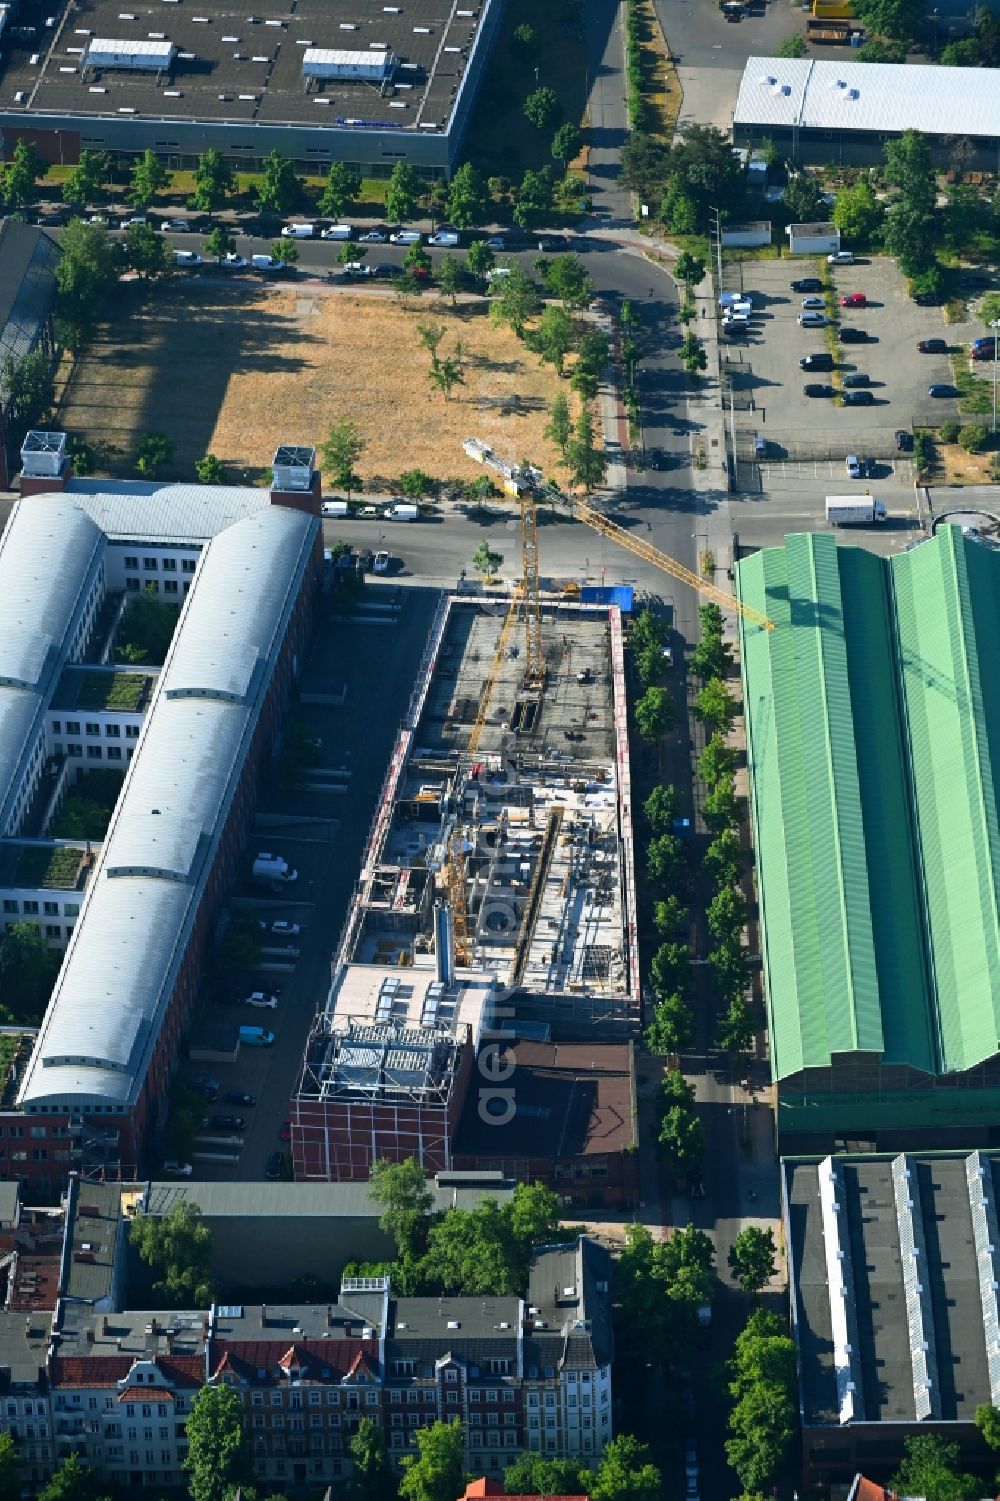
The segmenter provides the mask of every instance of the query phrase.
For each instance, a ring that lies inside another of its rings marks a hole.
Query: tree
[[[429,278],[432,268],[432,262],[429,254],[422,244],[415,243],[406,250],[403,263],[404,267],[414,275],[419,275],[425,278]]]
[[[571,483],[582,487],[588,496],[605,481],[607,470],[607,460],[602,445],[598,447],[595,437],[593,419],[585,406],[578,415],[572,436],[566,447],[564,459]],[[640,726],[640,732],[645,734],[640,721],[640,707],[645,701],[647,722],[652,723],[648,716],[654,713],[654,705],[658,700],[650,699],[649,694],[662,694],[668,706],[655,711],[657,717],[663,716],[665,727],[669,727],[672,707],[662,689],[650,688],[636,706],[636,719]]]
[[[729,1421],[730,1438],[725,1443],[726,1460],[735,1471],[745,1492],[770,1492],[791,1451],[796,1431],[796,1411],[793,1395],[776,1383],[758,1382],[747,1387],[732,1409]]]
[[[691,1108],[673,1104],[664,1112],[661,1118],[657,1142],[661,1152],[678,1172],[689,1172],[697,1167],[704,1154],[704,1129],[700,1119]]]
[[[161,469],[172,461],[174,450],[173,442],[163,433],[152,432],[143,435],[137,446],[135,465],[136,471],[145,478],[151,479],[156,477]]]
[[[948,1442],[932,1434],[910,1436],[904,1439],[904,1458],[899,1470],[891,1482],[892,1488],[900,1495],[919,1496],[928,1501],[974,1501],[982,1489],[980,1481],[973,1475],[959,1472],[957,1467],[960,1453],[959,1444]]]
[[[656,202],[663,189],[663,184],[667,176],[670,150],[666,142],[658,137],[634,130],[628,135],[621,149],[621,177],[624,184],[641,198],[650,203]]]
[[[752,1043],[755,1030],[752,1006],[746,995],[737,995],[730,998],[726,1011],[720,1022],[717,1034],[718,1047],[735,1054],[746,1051]]]
[[[580,1462],[569,1458],[545,1458],[538,1452],[525,1451],[504,1470],[504,1486],[508,1495],[528,1495],[551,1496],[580,1494],[583,1486],[581,1475],[583,1467]]]
[[[672,893],[664,899],[656,901],[654,905],[653,924],[657,935],[664,939],[676,938],[687,930],[690,916],[688,908],[677,893]]]
[[[977,1406],[975,1414],[975,1421],[985,1441],[991,1448],[996,1449],[1000,1448],[1000,1409],[987,1403]]]
[[[213,1293],[210,1271],[213,1239],[211,1230],[202,1222],[200,1208],[188,1201],[178,1201],[165,1216],[142,1214],[132,1220],[129,1239],[140,1260],[154,1272],[153,1290],[171,1307],[204,1307],[212,1301]]]
[[[866,63],[890,63],[903,64],[906,60],[906,47],[904,43],[894,42],[873,38],[867,41],[856,51],[855,60]]]
[[[524,103],[523,112],[528,121],[537,129],[553,128],[558,122],[562,113],[561,105],[557,94],[551,87],[541,86],[528,95]]]
[[[225,467],[221,459],[210,453],[195,461],[195,471],[199,483],[207,485],[220,485],[225,483],[226,477]]]
[[[14,1442],[10,1434],[4,1432],[0,1437],[0,1501],[20,1501],[21,1491],[21,1481],[18,1457]]]
[[[572,252],[550,258],[542,257],[535,263],[547,292],[551,296],[560,298],[567,306],[574,308],[585,308],[593,298],[593,287],[591,279],[579,257]]]
[[[854,12],[864,24],[867,31],[879,37],[906,41],[914,36],[924,16],[923,0],[859,0]]]
[[[29,426],[51,406],[54,389],[51,357],[40,347],[19,358],[9,357],[4,360],[2,369],[3,383],[8,393],[11,415],[17,424]]]
[[[678,351],[681,362],[690,377],[694,378],[707,368],[707,353],[701,342],[693,332],[687,332],[684,337]]]
[[[503,554],[490,549],[488,542],[484,538],[478,545],[473,555],[472,561],[474,568],[484,576],[492,577],[497,573],[504,561]]]
[[[524,174],[517,191],[513,215],[515,221],[520,228],[528,230],[540,224],[552,210],[552,182],[547,172],[538,172],[528,169]]]
[[[488,272],[495,267],[495,258],[491,248],[485,238],[472,241],[466,256],[466,268],[470,276],[480,281],[484,280]]]
[[[532,26],[525,22],[515,27],[512,36],[512,48],[523,55],[531,53],[536,48],[537,36]]]
[[[300,256],[298,246],[293,239],[286,237],[280,237],[273,242],[270,248],[270,255],[273,261],[286,266],[291,266],[298,263]]]
[[[682,852],[680,840],[672,834],[663,834],[651,840],[647,846],[647,873],[651,882],[658,886],[666,888],[674,885],[682,863]]]
[[[141,593],[130,595],[119,629],[116,660],[157,665],[163,663],[177,623],[177,611],[148,589]]]
[[[396,163],[391,174],[385,196],[385,212],[388,220],[393,223],[403,223],[411,218],[415,212],[420,192],[420,182],[414,169],[409,163],[400,161]]]
[[[706,824],[713,832],[734,827],[740,822],[740,804],[735,792],[734,778],[730,775],[723,775],[706,795],[702,808],[702,816]]]
[[[655,834],[661,834],[670,832],[679,812],[679,803],[677,789],[672,785],[657,785],[643,802],[643,811]]]
[[[549,408],[549,419],[544,431],[544,436],[550,440],[564,457],[572,432],[572,428],[567,397],[559,391],[553,398]]]
[[[668,197],[673,186],[690,207],[693,214],[693,228],[700,231],[707,230],[711,208],[719,207],[725,217],[737,214],[741,210],[744,187],[743,167],[733,153],[727,136],[713,126],[693,125],[675,140],[668,153],[661,181],[666,178]],[[670,222],[679,233],[681,226],[673,217]]]
[[[593,1501],[659,1501],[662,1494],[662,1478],[659,1470],[652,1461],[648,1448],[630,1434],[624,1433],[615,1437],[607,1444],[599,1461],[588,1491]]]
[[[531,346],[543,362],[553,364],[559,374],[563,373],[565,357],[572,347],[576,336],[575,322],[566,308],[559,306],[549,306],[544,309],[538,326],[531,336]]]
[[[668,942],[660,945],[652,959],[650,969],[650,981],[657,995],[662,998],[680,992],[690,980],[691,970],[690,956],[686,943]]]
[[[676,720],[673,704],[666,690],[655,685],[646,690],[642,697],[636,702],[634,710],[636,724],[642,738],[651,741],[655,741],[672,728]]]
[[[853,245],[870,246],[879,236],[885,217],[885,209],[867,178],[862,177],[856,184],[843,187],[837,193],[832,212],[832,220],[840,230],[843,237]]]
[[[77,1453],[71,1453],[56,1470],[48,1481],[37,1491],[37,1501],[96,1501],[105,1494],[105,1487],[96,1472],[82,1461]]]
[[[64,202],[83,209],[97,200],[103,191],[109,168],[109,162],[106,153],[83,149],[80,153],[79,162],[69,174],[63,185],[62,195]]]
[[[381,1207],[380,1228],[393,1238],[399,1256],[414,1255],[422,1251],[426,1240],[428,1218],[434,1201],[423,1169],[415,1157],[400,1162],[382,1158],[373,1162],[370,1173],[369,1196]]]
[[[610,357],[610,346],[606,335],[598,329],[590,329],[580,337],[577,350],[577,357],[570,380],[571,386],[584,402],[592,400],[597,394],[602,373]]]
[[[776,55],[781,58],[794,59],[803,57],[806,53],[806,45],[803,37],[798,33],[792,33],[783,38],[779,43],[776,50]]]
[[[237,1389],[224,1385],[202,1387],[195,1396],[186,1425],[188,1451],[182,1463],[189,1476],[189,1490],[193,1501],[225,1501],[235,1487],[249,1485],[253,1477],[253,1465],[249,1439],[243,1428],[243,1400]]]
[[[911,129],[885,143],[885,177],[887,182],[898,189],[907,200],[914,212],[925,214],[933,212],[936,194],[936,181],[927,137],[917,130]]]
[[[687,251],[683,251],[677,260],[674,268],[676,277],[688,287],[696,286],[704,278],[706,267],[705,260]]]
[[[730,729],[736,712],[736,702],[730,694],[721,678],[710,678],[695,697],[693,707],[695,717],[701,722],[719,731]]]
[[[433,492],[435,488],[435,481],[422,470],[415,468],[404,471],[399,478],[399,486],[404,495],[415,501],[422,499]]]
[[[122,245],[124,264],[144,281],[151,281],[171,274],[175,268],[170,245],[162,234],[158,234],[150,224],[132,224],[127,228]]]
[[[46,944],[40,925],[31,921],[17,921],[10,924],[0,944],[0,976],[2,980],[3,1008],[11,1022],[34,1024],[40,1020],[48,1001],[59,966],[61,955]]]
[[[456,385],[464,384],[462,361],[463,349],[460,341],[451,355],[440,358],[434,355],[429,373],[429,379],[432,385],[443,393],[446,400],[450,398],[451,391]]]
[[[369,1417],[362,1417],[347,1446],[352,1460],[350,1491],[351,1501],[395,1501],[396,1487],[391,1466],[388,1460],[383,1435],[378,1425]]]
[[[458,293],[465,287],[466,273],[460,261],[455,256],[446,256],[438,266],[437,281],[439,290],[443,296],[449,296],[454,307]]]
[[[56,321],[60,341],[73,352],[78,351],[88,339],[110,290],[117,282],[121,273],[121,260],[105,229],[75,219],[63,231],[60,243],[62,253],[54,268],[57,290]]]
[[[776,1250],[772,1228],[763,1229],[752,1225],[745,1228],[737,1234],[728,1252],[728,1264],[733,1278],[745,1293],[758,1294],[773,1276],[776,1269]]]
[[[446,203],[446,213],[449,221],[460,229],[467,229],[482,222],[486,217],[489,206],[489,192],[485,181],[478,169],[467,161],[456,170],[449,185]]]
[[[582,148],[583,142],[582,132],[572,123],[567,121],[558,127],[554,134],[551,146],[551,153],[554,159],[560,162],[565,170],[570,162],[578,156]]]
[[[319,212],[336,220],[342,220],[360,196],[362,185],[361,175],[355,168],[344,162],[332,162],[319,201]]]
[[[431,355],[432,359],[436,358],[438,348],[447,330],[445,324],[426,321],[417,322],[415,326],[420,343]]]
[[[538,310],[538,296],[534,284],[518,266],[510,266],[508,275],[498,278],[491,286],[490,320],[496,326],[508,325],[518,338],[522,337],[528,319]]]
[[[457,1417],[450,1422],[437,1421],[426,1427],[416,1429],[414,1434],[419,1452],[418,1458],[407,1454],[403,1460],[403,1475],[399,1485],[399,1495],[406,1501],[452,1501],[464,1491],[464,1440],[461,1420]]]
[[[655,1006],[652,1020],[645,1034],[646,1045],[650,1052],[660,1055],[674,1054],[689,1046],[694,1039],[694,1018],[690,1007],[680,994],[673,994],[667,996]]]
[[[339,418],[332,425],[325,440],[320,446],[322,462],[329,474],[331,482],[336,488],[346,490],[349,499],[352,490],[359,488],[361,482],[355,472],[355,466],[364,451],[366,444],[356,424],[347,418]]]
[[[716,980],[723,998],[729,1001],[742,998],[750,983],[749,969],[746,952],[737,940],[731,939],[721,943],[708,953],[708,962],[715,974]]]
[[[710,931],[717,940],[722,941],[731,938],[738,938],[746,922],[748,913],[748,905],[745,897],[740,889],[734,886],[727,886],[719,890],[706,908],[706,920]]]
[[[137,208],[144,209],[148,207],[159,192],[166,188],[171,179],[171,175],[150,147],[143,154],[135,164],[132,170],[131,184],[126,194],[127,199]]]
[[[204,257],[222,261],[227,255],[235,254],[236,248],[235,236],[228,229],[221,225],[215,225],[206,238],[203,247]]]
[[[301,200],[303,190],[301,181],[295,173],[293,163],[274,148],[264,159],[262,175],[255,188],[258,209],[265,216],[284,217],[295,208]]]
[[[982,452],[989,442],[990,438],[990,431],[984,424],[967,424],[960,429],[958,440],[960,446],[967,452],[971,454]]]
[[[982,48],[978,38],[971,36],[948,43],[942,48],[937,61],[941,66],[973,67],[982,65]]]
[[[11,158],[3,169],[0,178],[0,196],[7,205],[16,209],[23,207],[34,198],[38,179],[42,172],[43,163],[37,151],[31,142],[22,137],[16,140]]]
[[[735,772],[738,759],[738,754],[735,748],[728,745],[720,733],[715,731],[703,749],[697,764],[698,775],[709,787],[714,786],[722,777],[731,775]]]
[[[702,864],[702,868],[706,876],[718,886],[735,883],[742,869],[742,854],[738,833],[733,829],[726,829],[719,833],[706,850]]]
[[[209,148],[199,159],[194,173],[195,187],[193,202],[196,209],[211,216],[225,204],[235,191],[235,183],[232,171],[217,148]]]

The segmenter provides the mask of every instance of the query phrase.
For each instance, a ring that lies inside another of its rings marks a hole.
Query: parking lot
[[[948,355],[917,353],[917,341],[946,333],[941,309],[919,307],[907,296],[904,280],[893,262],[880,257],[834,268],[833,278],[840,324],[866,330],[868,342],[838,344],[834,372],[803,373],[799,363],[802,356],[829,352],[825,328],[801,328],[797,321],[804,295],[791,289],[792,280],[825,274],[825,261],[802,257],[779,261],[746,261],[727,269],[727,284],[752,293],[755,307],[747,339],[724,341],[722,348],[730,367],[739,451],[756,432],[767,440],[769,460],[837,459],[850,451],[889,459],[895,455],[895,430],[936,423],[959,415],[956,399],[930,399],[927,387],[934,382],[952,384]],[[841,387],[845,376],[858,372],[869,375],[873,404],[845,407],[833,398],[806,398],[803,388],[809,381]],[[839,308],[839,299],[854,292],[864,293],[869,304],[862,308]]]
[[[437,596],[430,591],[407,589],[397,625],[319,618],[299,687],[303,700],[292,706],[288,717],[316,742],[315,765],[291,787],[277,762],[265,780],[227,910],[227,921],[259,933],[260,951],[255,963],[241,964],[223,945],[203,986],[191,1033],[193,1039],[242,1027],[261,1027],[274,1034],[274,1043],[260,1047],[241,1043],[235,1063],[184,1056],[180,1080],[209,1079],[217,1083],[217,1099],[204,1099],[204,1117],[236,1115],[244,1121],[243,1129],[206,1127],[192,1153],[196,1178],[261,1180],[275,1151],[283,1151],[288,1172],[288,1146],[280,1134],[298,1078],[308,1031],[329,990],[331,955],[336,945],[397,728],[405,711]],[[282,856],[299,875],[294,884],[269,886],[252,877],[253,856],[265,851]],[[255,991],[277,998],[277,1007],[247,1005],[246,998]],[[297,924],[298,934],[269,932],[275,921]],[[230,1094],[253,1094],[253,1107],[227,1098]],[[333,702],[346,684],[345,702]]]

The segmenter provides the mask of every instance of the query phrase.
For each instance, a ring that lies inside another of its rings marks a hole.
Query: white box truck
[[[298,871],[289,867],[283,857],[267,852],[257,854],[253,862],[252,873],[255,880],[279,884],[290,884],[298,880]]]
[[[316,224],[309,222],[296,222],[283,227],[280,232],[282,237],[294,239],[306,239],[313,238],[316,233]]]
[[[833,526],[868,526],[886,521],[886,511],[884,503],[869,495],[862,496],[826,496],[826,521]]]
[[[388,508],[386,516],[390,519],[395,521],[412,522],[419,520],[419,508],[416,504],[406,503],[397,503]]]

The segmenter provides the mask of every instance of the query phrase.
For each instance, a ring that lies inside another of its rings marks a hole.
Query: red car
[[[867,305],[867,299],[865,294],[860,292],[854,292],[844,296],[840,300],[840,305],[844,307],[863,307]]]
[[[279,1139],[283,1141],[291,1141],[291,1124],[290,1120],[285,1120],[280,1127],[279,1135]]]

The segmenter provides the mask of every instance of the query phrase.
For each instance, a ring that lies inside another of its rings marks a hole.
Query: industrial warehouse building
[[[837,542],[832,534],[798,534],[739,563],[741,595],[776,622],[773,633],[743,624],[742,647],[752,819],[756,848],[760,935],[781,1150],[990,1144],[1000,1122],[1000,846],[996,794],[1000,749],[1000,686],[994,658],[1000,626],[1000,554],[946,526],[934,538],[889,560]]]
[[[82,148],[129,156],[151,149],[170,167],[191,169],[204,151],[215,147],[232,165],[253,171],[275,149],[305,171],[324,174],[333,161],[347,161],[369,176],[387,176],[400,160],[429,175],[448,174],[455,163],[504,0],[470,0],[467,6],[415,0],[405,6],[375,6],[352,0],[298,0],[295,5],[264,0],[249,11],[226,0],[208,0],[201,8],[144,0],[125,13],[111,0],[16,0],[9,12],[0,55],[0,135],[7,155],[17,137],[28,137],[48,162],[75,163]]]
[[[3,921],[42,920],[45,938],[66,952],[34,1047],[18,1067],[17,1108],[0,1118],[0,1172],[43,1194],[60,1191],[70,1169],[126,1171],[142,1162],[146,1132],[161,1121],[213,928],[254,810],[257,770],[280,727],[309,629],[322,563],[317,474],[293,461],[312,450],[278,450],[273,490],[134,483],[68,481],[64,434],[32,434],[24,443],[22,492],[0,541],[0,857],[23,836],[43,836],[50,814],[83,767],[123,769],[125,781],[100,851],[88,852],[86,878],[62,894],[35,883],[4,885]],[[178,624],[146,709],[122,729],[116,712],[67,717],[58,697],[69,669],[101,675],[118,610],[129,594],[150,588],[181,607]]]
[[[852,62],[848,55],[841,61],[751,56],[746,64],[733,116],[733,142],[739,147],[755,148],[770,140],[784,157],[801,164],[878,164],[884,159],[885,144],[911,128],[926,134],[937,162],[947,165],[957,137],[968,141],[973,148],[968,167],[992,173],[1000,172],[1000,70]]]
[[[782,1162],[782,1186],[793,1336],[797,1344],[805,1484],[826,1494],[840,1494],[859,1468],[887,1482],[899,1467],[909,1435],[931,1433],[961,1446],[963,1468],[972,1467],[983,1477],[983,1495],[992,1495],[995,1461],[974,1423],[978,1404],[1000,1405],[998,1170],[998,1158],[985,1151],[949,1154],[917,1151],[893,1156],[852,1155]]]

